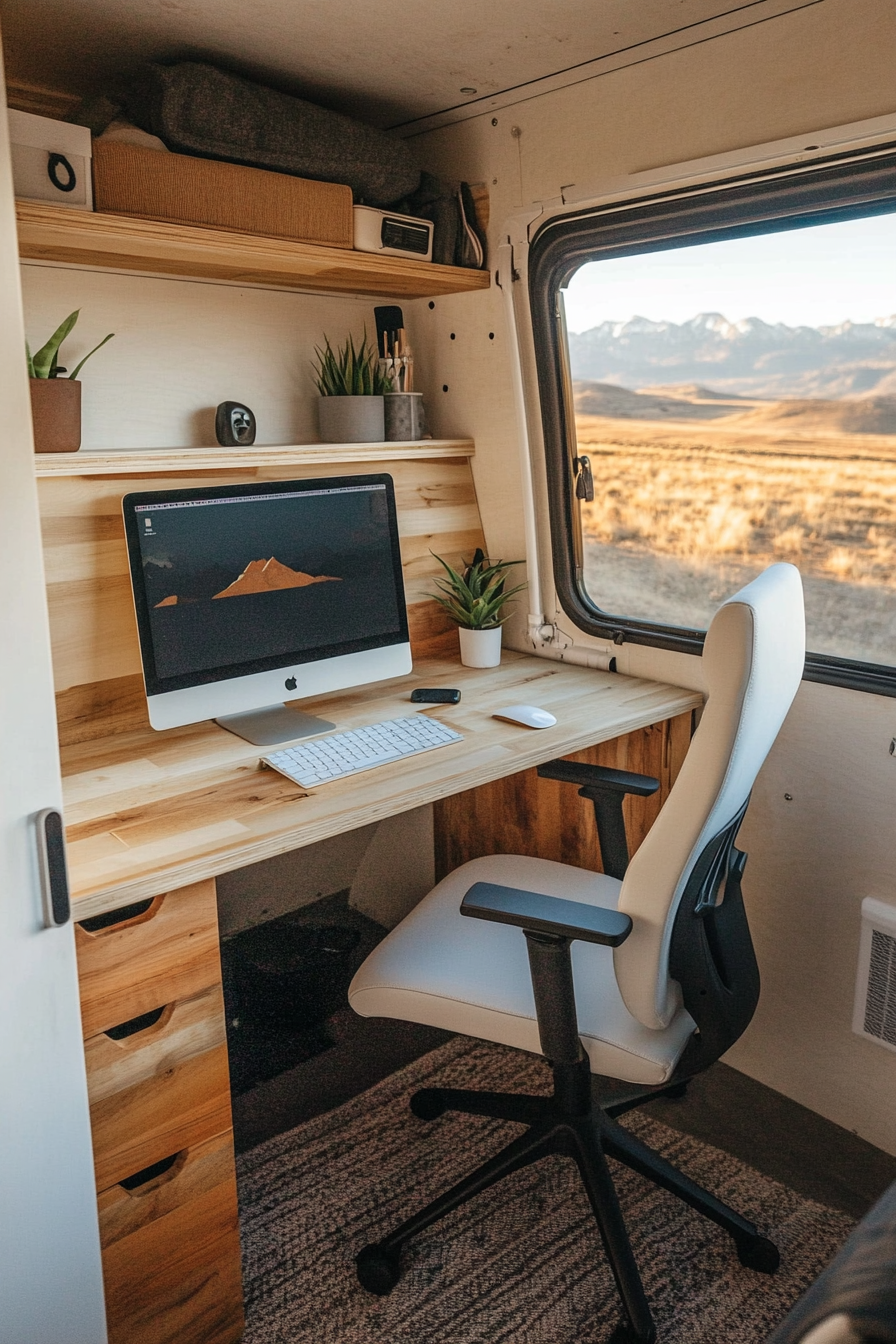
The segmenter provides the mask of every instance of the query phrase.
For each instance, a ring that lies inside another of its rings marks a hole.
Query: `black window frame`
[[[867,150],[746,174],[554,217],[539,227],[530,246],[528,262],[529,295],[546,461],[551,542],[555,584],[561,608],[580,630],[599,638],[647,645],[700,655],[706,632],[614,614],[599,608],[584,588],[582,536],[578,502],[575,497],[577,449],[567,340],[559,294],[578,269],[588,262],[699,244],[896,212],[896,142]],[[896,667],[812,652],[806,655],[805,679],[896,698]]]

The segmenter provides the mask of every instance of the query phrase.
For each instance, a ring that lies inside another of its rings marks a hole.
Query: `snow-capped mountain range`
[[[870,323],[845,322],[838,325],[818,327],[769,324],[755,317],[732,323],[719,313],[703,313],[681,324],[636,317],[624,322],[607,321],[585,332],[569,334],[572,375],[575,380],[594,380],[633,389],[696,382],[719,392],[771,399],[815,397],[832,398],[896,395],[896,314]]]

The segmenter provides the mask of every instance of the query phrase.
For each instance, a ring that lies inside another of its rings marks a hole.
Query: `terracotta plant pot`
[[[81,441],[81,381],[65,378],[35,379],[30,380],[34,444],[36,453],[73,452],[79,450]]]
[[[470,629],[458,627],[460,642],[461,663],[466,667],[485,668],[499,666],[501,658],[501,649],[502,625],[483,629]]]

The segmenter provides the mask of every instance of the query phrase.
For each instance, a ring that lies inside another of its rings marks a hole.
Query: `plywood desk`
[[[424,709],[464,734],[464,741],[312,790],[259,767],[259,750],[210,723],[161,733],[144,729],[95,738],[62,750],[64,789],[111,1344],[223,1344],[241,1337],[242,1307],[236,1199],[214,877],[433,801],[443,810],[435,831],[442,868],[478,849],[551,846],[533,816],[534,765],[608,743],[606,762],[653,769],[666,792],[689,735],[690,712],[701,700],[692,691],[507,653],[500,669],[463,670],[455,660],[419,663],[411,676],[302,705],[346,728],[413,713],[407,697],[415,685],[459,685],[462,703]],[[558,723],[537,732],[494,720],[492,711],[515,702],[535,703],[555,713]],[[559,793],[542,811],[555,819],[560,815]],[[562,811],[590,818],[572,797]],[[576,847],[568,820],[555,833]]]
[[[304,789],[259,765],[260,750],[209,722],[161,733],[147,729],[94,740],[63,749],[62,758],[71,881],[78,916],[83,918],[239,868],[440,799],[687,712],[700,702],[700,696],[682,689],[507,652],[499,669],[464,669],[454,660],[422,663],[406,678],[316,699],[307,707],[345,729],[418,712],[407,700],[414,685],[456,685],[462,688],[461,704],[423,709],[463,734],[465,741],[314,789]],[[555,713],[556,726],[536,732],[492,719],[493,710],[518,702],[534,703]]]

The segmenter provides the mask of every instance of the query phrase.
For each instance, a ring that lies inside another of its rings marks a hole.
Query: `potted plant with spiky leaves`
[[[27,365],[30,381],[35,452],[71,452],[80,449],[81,427],[81,385],[77,377],[85,362],[115,334],[110,333],[82,358],[70,374],[59,363],[60,347],[77,322],[80,310],[75,310],[60,325],[46,343],[33,356],[26,342]]]
[[[341,347],[334,350],[325,336],[323,349],[315,347],[316,363],[314,377],[320,394],[319,407],[319,425],[321,440],[330,443],[384,442],[385,437],[383,396],[392,389],[391,381],[380,369],[377,349],[369,343],[366,331],[358,348],[350,335]]]
[[[461,561],[464,567],[460,573],[439,556],[433,556],[445,570],[445,577],[435,581],[439,592],[431,594],[458,626],[462,664],[473,667],[492,667],[500,664],[502,626],[509,614],[504,611],[505,604],[516,594],[526,587],[525,583],[506,589],[506,570],[522,561],[493,561],[487,558],[481,548],[477,548],[470,562]]]

